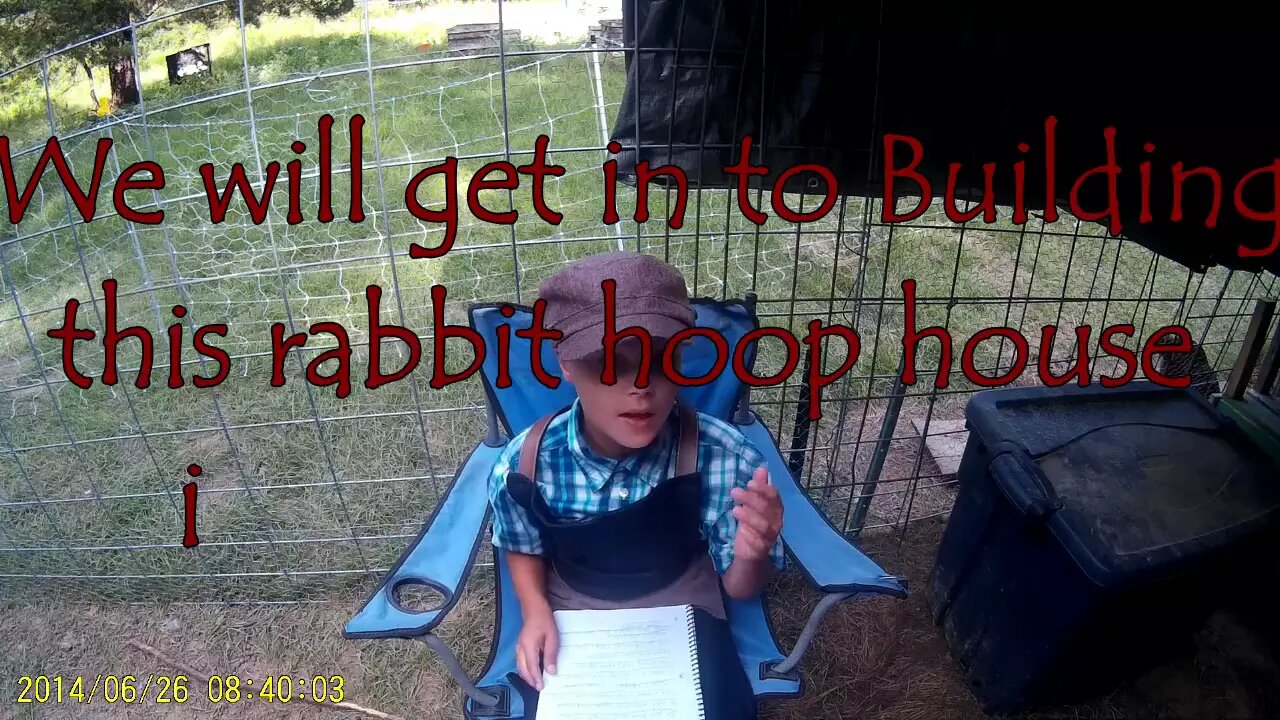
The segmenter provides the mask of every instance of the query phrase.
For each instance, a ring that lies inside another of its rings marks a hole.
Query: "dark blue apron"
[[[740,662],[727,621],[700,607],[709,588],[690,588],[685,581],[701,560],[709,560],[707,543],[701,534],[703,483],[697,464],[698,430],[695,412],[679,406],[680,429],[676,460],[676,475],[656,485],[646,497],[616,510],[576,521],[556,518],[535,483],[538,450],[545,428],[558,413],[544,417],[531,428],[522,447],[517,470],[508,474],[506,485],[511,498],[526,511],[541,533],[548,556],[549,572],[558,576],[573,594],[623,607],[630,601],[645,599],[644,606],[694,604],[700,673],[707,720],[755,720],[756,699]],[[536,716],[536,693],[524,685],[526,704]],[[706,576],[719,593],[719,577],[712,572]]]

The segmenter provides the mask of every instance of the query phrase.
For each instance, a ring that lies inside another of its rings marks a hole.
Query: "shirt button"
[[[629,495],[629,492],[627,488],[623,488],[619,490],[619,494],[622,499],[626,499]]]

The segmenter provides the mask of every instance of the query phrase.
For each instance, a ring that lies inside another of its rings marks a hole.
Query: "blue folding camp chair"
[[[486,391],[489,424],[487,437],[473,449],[418,538],[409,546],[359,612],[344,627],[347,638],[420,638],[437,652],[465,693],[464,716],[469,720],[480,718],[526,718],[524,703],[516,684],[515,645],[522,620],[504,552],[495,551],[496,620],[490,653],[480,678],[473,682],[444,643],[432,632],[456,603],[482,544],[490,514],[487,488],[491,472],[504,443],[498,425],[512,438],[547,413],[573,403],[574,389],[565,381],[553,390],[535,380],[531,368],[531,344],[513,331],[532,326],[532,308],[510,305],[516,312],[510,319],[500,314],[504,304],[474,304],[470,309],[470,326],[481,334],[488,348],[481,370]],[[831,525],[796,482],[764,424],[749,408],[748,387],[728,370],[703,386],[680,388],[680,399],[702,411],[735,424],[766,458],[771,479],[779,491],[784,505],[783,539],[789,557],[825,595],[815,608],[790,654],[782,652],[772,632],[763,597],[743,601],[724,596],[738,654],[758,697],[798,696],[802,691],[798,664],[825,613],[837,603],[870,592],[906,597],[905,581],[885,573]],[[701,299],[693,301],[698,325],[716,330],[727,342],[731,354],[747,334],[758,327],[752,295],[744,301],[727,302]],[[715,347],[711,340],[697,336],[682,355],[682,370],[686,377],[702,378],[715,366]],[[444,597],[441,607],[423,611],[408,610],[396,598],[402,588],[415,584],[435,589]],[[498,388],[497,338],[499,325],[510,325],[509,387]],[[542,367],[555,376],[560,373],[550,342],[542,346]],[[755,341],[743,349],[746,368],[754,368]]]

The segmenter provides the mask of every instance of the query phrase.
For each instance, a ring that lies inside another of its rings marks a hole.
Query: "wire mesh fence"
[[[573,258],[622,247],[653,253],[682,268],[694,296],[734,298],[755,292],[761,322],[803,335],[812,319],[851,326],[862,339],[857,365],[821,396],[821,419],[811,422],[803,372],[753,393],[752,403],[831,522],[851,533],[909,532],[913,522],[948,512],[966,399],[976,389],[958,363],[960,344],[984,327],[1009,326],[1029,337],[1031,367],[1014,384],[1036,383],[1038,362],[1062,376],[1086,361],[1091,379],[1118,373],[1119,359],[1099,349],[1100,329],[1129,322],[1137,332],[1112,340],[1134,351],[1159,326],[1185,325],[1204,354],[1194,380],[1207,389],[1229,373],[1255,299],[1276,293],[1275,277],[1218,270],[1198,274],[1065,214],[1055,222],[953,224],[937,211],[903,224],[879,223],[881,199],[846,197],[820,222],[752,224],[737,214],[734,190],[695,188],[681,229],[666,226],[669,192],[649,192],[650,222],[632,221],[635,189],[619,186],[619,224],[602,224],[600,166],[626,83],[625,47],[590,33],[597,20],[621,17],[621,8],[557,2],[367,3],[335,21],[277,17],[249,24],[236,0],[217,0],[135,21],[4,72],[6,121],[17,178],[30,178],[51,134],[82,178],[104,139],[106,177],[145,160],[163,168],[164,186],[125,191],[131,208],[165,212],[162,224],[142,224],[105,212],[86,223],[52,171],[35,187],[23,222],[0,229],[0,587],[7,596],[30,598],[51,591],[66,597],[142,600],[296,602],[367,591],[416,534],[467,453],[485,433],[484,392],[477,378],[433,390],[428,354],[405,380],[367,389],[369,287],[381,288],[380,321],[412,329],[426,350],[434,340],[432,286],[446,286],[445,321],[465,325],[468,302],[532,301],[538,281]],[[547,181],[546,202],[564,216],[557,226],[539,221],[527,191],[482,190],[484,206],[521,212],[511,227],[482,223],[461,211],[455,245],[444,258],[410,258],[410,245],[440,246],[445,228],[409,214],[403,193],[414,173],[453,157],[458,159],[457,188],[434,180],[420,186],[417,201],[437,207],[465,193],[466,179],[491,160],[528,163],[538,135],[550,137],[549,160],[567,171]],[[139,69],[140,102],[99,117],[77,48],[124,41]],[[282,184],[295,161],[298,223],[279,197],[258,221],[238,198],[215,223],[200,171],[223,180],[239,162],[256,190],[277,162]],[[920,343],[914,385],[902,383],[903,280],[916,280],[916,327],[944,326],[956,341],[948,368],[935,340]],[[67,298],[80,301],[76,322],[99,338],[75,344],[75,366],[94,382],[82,389],[64,370],[61,344],[46,333],[63,324]],[[165,80],[165,55],[206,41],[212,50],[212,73],[174,83]],[[446,43],[449,26],[486,22],[520,32],[491,46],[459,52]],[[351,392],[306,380],[309,363],[330,377],[340,362],[336,335],[312,330],[322,322],[340,325],[350,342]],[[146,369],[140,340],[130,335],[114,348],[119,383],[101,382],[110,359],[102,341],[113,303],[116,326],[148,329],[154,352]],[[188,464],[200,464],[199,547],[183,549],[183,486]],[[980,344],[974,364],[990,377],[1011,372],[1014,346],[1002,340]],[[193,344],[199,328],[226,326],[204,340],[226,352],[227,378],[213,387],[196,387],[196,377],[215,377],[220,365]],[[409,360],[402,342],[380,344],[379,369],[391,374]],[[785,366],[783,348],[764,343],[756,374],[769,376]],[[274,366],[272,332],[309,337]],[[332,117],[331,157],[317,156],[320,122]],[[451,339],[449,371],[465,369],[470,348]],[[364,120],[357,146],[348,131],[356,114]],[[835,368],[844,357],[834,348],[822,362]],[[334,221],[318,219],[328,196]],[[105,279],[117,281],[109,304]]]

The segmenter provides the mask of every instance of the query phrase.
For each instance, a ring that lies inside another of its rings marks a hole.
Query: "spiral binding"
[[[701,720],[706,720],[705,708],[700,673],[700,665],[698,661],[698,652],[696,628],[696,620],[693,605],[685,606],[692,674],[693,685],[695,692],[695,699],[697,707],[697,717]]]

